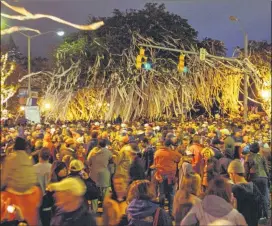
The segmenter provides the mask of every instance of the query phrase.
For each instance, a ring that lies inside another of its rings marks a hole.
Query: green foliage
[[[201,48],[205,48],[208,52],[210,54],[218,56],[226,56],[226,52],[227,50],[223,42],[219,40],[216,40],[209,38],[206,37],[206,38],[202,40],[199,44],[200,49]]]

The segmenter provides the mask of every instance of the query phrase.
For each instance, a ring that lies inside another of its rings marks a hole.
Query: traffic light
[[[186,56],[182,54],[179,56],[179,62],[177,68],[178,72],[182,73],[181,72],[187,73],[188,71],[188,69],[186,63]]]
[[[142,68],[146,70],[150,70],[152,68],[151,63],[148,59],[149,58],[145,56],[145,50],[142,48],[140,48],[140,52],[138,56],[136,58],[136,67],[137,69],[141,69]]]

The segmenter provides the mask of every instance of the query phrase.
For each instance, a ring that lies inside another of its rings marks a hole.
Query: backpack
[[[158,207],[155,212],[153,216],[148,216],[144,218],[140,219],[130,218],[132,217],[128,216],[129,221],[128,226],[158,226],[158,221],[160,213],[161,208],[159,207]]]
[[[85,180],[84,181],[87,188],[86,195],[85,193],[85,197],[87,200],[91,200],[98,199],[100,196],[100,191],[98,187],[97,187],[95,182],[90,178],[89,178]]]

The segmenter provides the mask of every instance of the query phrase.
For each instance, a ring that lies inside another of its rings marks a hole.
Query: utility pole
[[[244,117],[244,122],[247,122],[248,114],[248,75],[245,71],[244,78],[244,97],[243,102],[244,112],[243,119]],[[234,16],[230,16],[229,19],[234,22],[237,22],[239,24],[240,28],[244,35],[244,58],[247,59],[248,57],[248,35],[244,28],[244,27],[238,18]]]

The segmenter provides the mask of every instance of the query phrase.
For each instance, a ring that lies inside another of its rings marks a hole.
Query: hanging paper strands
[[[80,25],[74,24],[70,22],[66,21],[62,19],[51,15],[43,14],[33,14],[26,10],[25,8],[21,7],[17,7],[9,5],[7,2],[3,1],[1,1],[1,3],[10,9],[22,15],[11,15],[3,13],[1,13],[1,16],[10,19],[19,20],[23,21],[24,20],[34,20],[43,18],[47,18],[57,22],[60,23],[65,24],[72,27],[76,28],[80,30],[95,30],[99,28],[104,25],[104,22],[102,21],[97,22],[87,25]],[[1,32],[1,35],[7,34],[7,32]],[[16,31],[15,29],[13,32]]]
[[[150,39],[145,39],[138,34],[134,33],[131,46],[127,49],[123,50],[122,54],[118,57],[118,64],[108,55],[109,59],[106,70],[101,70],[102,61],[107,56],[97,54],[96,60],[92,63],[88,65],[88,69],[84,81],[89,81],[84,88],[77,88],[82,69],[80,61],[71,64],[66,70],[60,62],[69,62],[70,58],[66,48],[62,49],[58,53],[57,65],[59,65],[55,72],[41,72],[41,78],[45,75],[49,76],[50,80],[42,100],[50,103],[59,108],[53,108],[44,113],[46,118],[50,118],[54,120],[77,120],[81,119],[88,120],[97,119],[108,120],[112,120],[116,115],[120,115],[124,121],[133,120],[143,116],[150,119],[159,118],[170,118],[174,116],[178,116],[189,110],[194,109],[195,104],[197,103],[204,107],[207,112],[211,115],[211,109],[216,101],[222,112],[234,115],[239,115],[239,105],[240,107],[239,94],[243,92],[240,88],[244,73],[255,74],[250,77],[261,85],[259,69],[253,68],[251,61],[238,60],[235,62],[229,62],[208,58],[203,65],[198,56],[194,55],[188,56],[188,65],[190,70],[187,74],[179,73],[175,70],[177,62],[172,59],[158,58],[156,49],[147,49],[152,61],[156,61],[156,67],[146,73],[135,69],[135,53],[138,48],[137,43],[145,43],[162,46],[171,46],[175,49],[175,43],[171,41],[171,37],[165,37],[165,43],[156,43]],[[190,51],[198,51],[192,47]]]
[[[32,31],[37,33],[40,34],[40,31],[38,30],[26,27],[15,26],[2,30],[1,31],[1,35],[5,35],[10,34],[14,32],[23,31]]]

